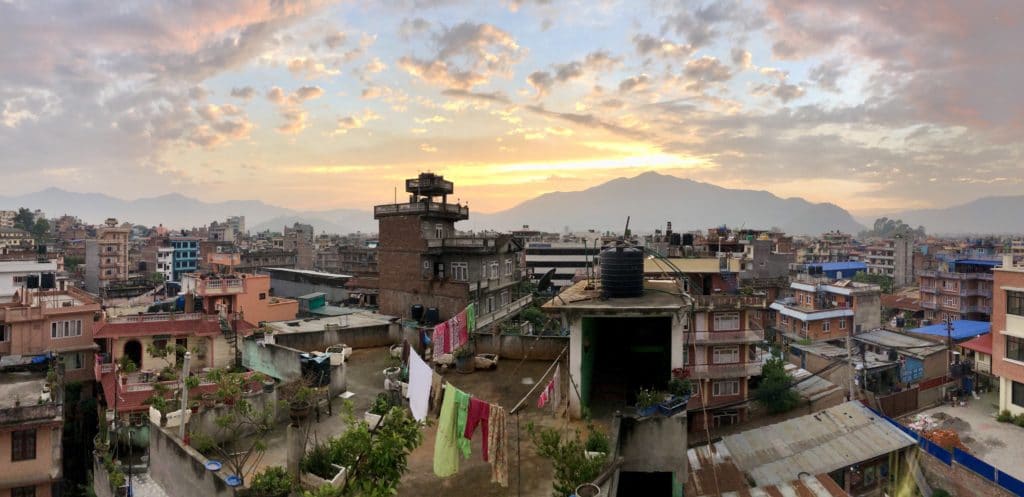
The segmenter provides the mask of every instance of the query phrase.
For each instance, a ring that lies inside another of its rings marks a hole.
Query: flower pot
[[[475,368],[484,370],[491,369],[496,369],[498,361],[498,355],[496,354],[484,353],[486,354],[477,354],[474,358]]]
[[[384,370],[383,373],[386,379],[394,381],[398,380],[401,374],[401,367],[389,367]]]
[[[474,356],[470,355],[465,356],[456,356],[455,361],[456,371],[463,374],[475,372],[475,363]]]
[[[640,417],[648,417],[657,414],[658,410],[658,405],[651,405],[653,406],[644,407],[642,408],[638,406],[636,407],[637,413]]]
[[[400,359],[402,356],[403,344],[397,344],[390,346],[389,351],[391,357]]]
[[[671,416],[676,414],[685,410],[690,396],[689,395],[681,396],[671,395],[663,402],[657,405],[659,410],[664,416]]]
[[[296,425],[307,417],[311,409],[311,403],[308,401],[302,400],[304,401],[292,401],[289,405],[289,413],[291,421]]]
[[[209,393],[205,393],[201,395],[202,403],[205,408],[214,408],[216,404],[216,399],[213,394]]]
[[[272,393],[276,385],[275,381],[272,379],[267,379],[262,382],[263,392],[266,393]]]
[[[585,483],[576,487],[574,494],[578,497],[597,497],[601,495],[601,489],[596,485],[592,483]]]
[[[590,451],[584,451],[585,457],[590,460],[597,459],[606,456],[606,453],[602,452]]]

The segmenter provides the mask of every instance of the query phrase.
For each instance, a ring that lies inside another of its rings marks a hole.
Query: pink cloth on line
[[[489,427],[490,405],[487,403],[472,397],[470,401],[466,426],[464,434],[464,438],[471,439],[477,425],[481,424],[482,444],[482,455],[485,462],[489,462],[488,449]]]
[[[448,332],[447,322],[438,323],[434,328],[433,337],[433,355],[435,359],[439,358],[443,354],[451,353],[450,342]]]

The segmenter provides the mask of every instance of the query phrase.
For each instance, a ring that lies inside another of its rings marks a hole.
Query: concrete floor
[[[969,448],[972,454],[1001,470],[1019,479],[1024,479],[1024,429],[1011,423],[999,423],[995,418],[997,411],[997,392],[989,392],[980,399],[971,399],[966,407],[952,407],[947,404],[921,411],[921,415],[930,416],[939,423],[939,427],[956,431],[964,444]]]
[[[490,483],[491,465],[481,459],[481,438],[478,431],[472,442],[473,452],[471,458],[460,460],[460,470],[456,475],[443,480],[433,475],[433,455],[436,432],[436,416],[431,413],[429,426],[425,428],[423,444],[410,455],[408,468],[397,496],[441,495],[444,491],[450,495],[495,496],[517,495],[517,467],[515,418],[510,416],[509,437],[509,488]],[[500,404],[508,410],[534,385],[524,382],[525,377],[537,381],[551,363],[543,361],[502,360],[496,370],[462,374],[451,371],[442,374],[447,381],[483,400]],[[553,472],[549,462],[537,456],[527,433],[528,423],[571,430],[584,427],[578,422],[570,423],[561,418],[555,419],[549,407],[542,412],[536,408],[536,393],[526,404],[519,419],[522,496],[551,496]],[[356,395],[350,399],[355,405],[355,411],[359,416],[367,409],[377,393],[383,391],[383,371],[389,364],[387,348],[357,349],[349,359],[347,373],[348,389]],[[257,468],[276,465],[285,466],[286,456],[285,448],[286,426],[282,423],[266,437],[268,449]],[[338,415],[342,400],[337,398],[332,400],[336,415],[328,416],[323,412],[319,423],[313,422],[311,436],[321,440],[344,432],[345,424]],[[611,421],[595,423],[607,426]]]

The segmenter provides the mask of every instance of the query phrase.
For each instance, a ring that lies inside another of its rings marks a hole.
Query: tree
[[[761,383],[754,393],[755,400],[766,408],[770,414],[777,414],[790,411],[799,404],[800,397],[792,388],[792,379],[785,371],[785,361],[780,358],[771,358],[766,361],[763,367]]]
[[[882,292],[888,294],[893,292],[894,284],[893,278],[882,274],[871,274],[863,272],[858,272],[852,279],[856,282],[874,284],[880,286]]]
[[[31,231],[35,223],[35,217],[33,212],[27,208],[19,208],[14,218],[14,227],[27,231]]]
[[[905,223],[899,219],[890,219],[886,217],[882,217],[875,220],[872,227],[872,230],[863,232],[859,235],[864,238],[872,237],[885,238],[891,238],[897,236],[907,236],[913,238],[922,238],[926,236],[925,227],[919,226],[915,229]]]
[[[553,497],[560,497],[574,494],[575,490],[579,485],[593,481],[601,472],[604,468],[607,460],[607,455],[590,458],[586,455],[586,445],[577,429],[573,437],[564,439],[559,430],[552,428],[537,428],[530,422],[527,430],[536,448],[538,455],[550,461],[554,468]]]
[[[40,240],[44,238],[49,234],[50,228],[49,221],[46,219],[41,217],[36,219],[32,226],[30,230],[36,240]]]
[[[218,398],[229,399],[230,409],[224,414],[217,417],[214,422],[216,427],[213,433],[192,432],[193,444],[206,447],[224,461],[233,474],[243,478],[257,460],[261,459],[267,448],[264,439],[274,426],[275,414],[274,404],[268,403],[263,409],[258,409],[236,391],[236,387],[247,382],[243,373],[222,373],[218,373]]]

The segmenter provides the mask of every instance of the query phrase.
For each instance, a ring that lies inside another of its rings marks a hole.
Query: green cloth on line
[[[464,436],[468,418],[468,411],[471,397],[469,394],[456,390],[456,400],[457,418],[456,433],[457,447],[462,453],[464,458],[469,458],[471,454],[471,441]]]
[[[467,329],[469,333],[475,332],[476,327],[476,323],[475,306],[472,302],[466,307],[466,313]]]
[[[459,465],[458,456],[457,439],[464,438],[462,432],[456,433],[456,426],[458,418],[456,400],[459,394],[466,395],[447,382],[445,387],[444,396],[438,421],[435,443],[433,464],[435,475],[441,478],[449,477],[457,473]]]

